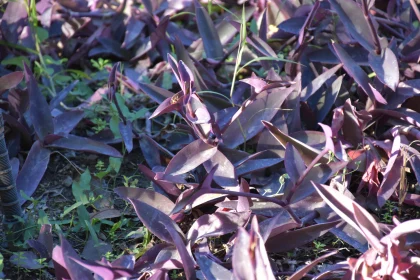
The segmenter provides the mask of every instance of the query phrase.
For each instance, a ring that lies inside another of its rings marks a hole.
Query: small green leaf
[[[119,124],[120,120],[118,116],[114,115],[110,120],[110,121],[109,125],[111,130],[114,135],[115,138],[121,138],[121,135],[119,129]]]
[[[36,35],[38,39],[41,43],[48,39],[49,35],[47,30],[41,27],[35,27],[35,29]]]
[[[119,172],[122,162],[122,158],[118,158],[110,157],[109,160],[109,167],[113,168],[111,169],[113,170],[117,173]]]
[[[85,172],[83,173],[78,181],[74,181],[72,185],[72,189],[73,195],[75,198],[77,202],[81,202],[84,204],[88,204],[89,202],[89,196],[91,177],[89,169],[87,168]]]
[[[2,60],[1,65],[5,66],[9,66],[10,65],[20,67],[22,70],[23,68],[23,63],[25,63],[28,65],[30,65],[30,62],[28,58],[24,56],[16,56],[18,57],[14,57]]]

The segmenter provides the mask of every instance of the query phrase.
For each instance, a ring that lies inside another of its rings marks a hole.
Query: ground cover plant
[[[400,279],[417,279],[420,274],[420,144],[420,82],[419,65],[420,11],[415,1],[345,0],[311,1],[288,0],[212,1],[128,1],[13,0],[1,6],[0,71],[1,108],[6,144],[1,154],[0,193],[3,219],[0,252],[0,278],[13,279]]]

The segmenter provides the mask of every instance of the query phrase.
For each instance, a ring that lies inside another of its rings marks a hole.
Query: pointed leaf
[[[339,224],[342,221],[332,221],[334,222],[329,222],[305,227],[297,230],[285,232],[268,239],[265,244],[268,251],[274,253],[285,252],[299,247],[312,241],[328,232],[332,228]]]
[[[301,93],[301,101],[306,101],[310,97],[324,85],[326,81],[332,77],[343,65],[344,64],[339,64],[334,67],[326,71],[320,75],[310,82],[310,84],[303,89]]]
[[[380,253],[384,253],[386,249],[384,245],[379,242],[381,235],[380,231],[379,226],[373,217],[364,209],[355,203],[353,203],[354,216],[358,225],[364,234],[364,236],[369,243],[376,251]]]
[[[343,64],[346,71],[350,76],[354,78],[357,83],[364,91],[372,101],[376,101],[383,104],[387,104],[386,100],[383,97],[379,92],[373,90],[369,82],[369,78],[362,68],[358,65],[356,63],[341,46],[337,43],[333,43],[332,46],[335,51],[335,53],[340,60]],[[350,0],[346,2],[351,2]]]
[[[349,198],[331,187],[320,184],[313,184],[315,188],[327,204],[344,220],[354,228],[360,232],[364,237],[365,235],[363,231],[358,224],[355,216],[354,207],[358,207],[361,211],[367,215],[371,215]],[[365,226],[373,229],[372,233],[377,238],[381,238],[381,235],[379,229],[376,224],[372,223],[372,226]]]
[[[22,81],[23,77],[23,72],[17,71],[18,72],[13,72],[4,76],[0,77],[0,94],[7,90],[15,87]]]
[[[173,93],[169,91],[151,84],[139,83],[138,85],[140,89],[152,99],[159,104],[163,102],[165,99],[170,98],[174,95]]]
[[[202,238],[219,236],[227,234],[236,231],[239,227],[243,227],[248,221],[252,212],[248,211],[246,212],[235,213],[229,212],[217,212],[213,214],[208,215],[208,214],[202,216],[196,220],[190,228],[187,238],[192,246],[197,240]]]
[[[392,50],[388,48],[384,48],[381,55],[377,55],[374,51],[369,54],[369,63],[372,68],[375,72],[379,80],[390,88],[395,91],[398,85],[399,81],[399,71],[397,58]]]
[[[43,147],[38,139],[32,146],[27,157],[23,166],[18,175],[16,182],[16,186],[19,191],[23,191],[26,195],[30,197],[34,193],[38,186],[48,166],[51,154],[50,150]],[[20,201],[21,205],[27,200],[21,197]]]
[[[67,137],[59,139],[48,145],[50,147],[62,148],[67,149],[86,152],[90,152],[100,154],[106,155],[111,157],[122,158],[122,156],[119,151],[112,147],[103,143],[86,138],[73,135],[68,135]]]
[[[221,59],[223,56],[223,48],[219,36],[209,15],[206,9],[204,9],[198,0],[195,0],[194,2],[196,18],[198,29],[201,36],[206,54],[207,58],[217,59]]]
[[[196,260],[200,268],[200,269],[207,280],[229,279],[232,279],[232,272],[227,269],[219,264],[213,261],[204,254],[202,253],[195,253]]]
[[[83,118],[84,116],[84,111],[80,110],[76,110],[72,111],[64,112],[53,119],[54,127],[54,134],[66,136],[67,135],[72,131]]]
[[[37,82],[31,71],[29,67],[25,64],[24,66],[26,82],[27,82],[28,89],[30,101],[30,114],[33,126],[37,135],[41,141],[49,134],[54,133],[54,127],[53,120],[51,116],[48,104],[38,87]]]
[[[318,155],[321,151],[313,148],[314,147],[309,146],[302,142],[285,134],[270,123],[265,121],[263,121],[264,126],[268,129],[273,136],[278,140],[281,145],[285,148],[288,142],[289,143],[290,142],[300,153],[305,163],[306,164],[310,164]],[[324,157],[322,157],[319,162],[322,163],[326,163],[328,162],[328,158]]]
[[[170,162],[165,170],[165,174],[173,176],[183,174],[187,172],[192,170],[201,164],[213,157],[217,151],[217,147],[215,147],[206,143],[200,139],[198,139],[188,145],[178,152]]]
[[[165,214],[169,215],[169,214],[175,205],[172,201],[163,195],[151,190],[139,188],[119,187],[114,190],[121,198],[128,201],[130,200],[139,200],[159,210]]]
[[[74,81],[60,92],[51,100],[49,104],[49,108],[51,111],[59,106],[60,104],[74,88],[78,83],[79,81],[77,80],[75,81]]]
[[[373,37],[368,23],[364,15],[361,7],[357,3],[353,1],[343,0],[329,0],[332,7],[337,13],[340,19],[347,30],[351,35],[354,38],[366,49],[369,51],[373,51],[375,46]]]
[[[338,252],[339,251],[335,250],[317,258],[313,261],[306,265],[302,268],[300,269],[291,276],[290,276],[289,280],[297,280],[301,279],[310,271],[320,262],[333,255],[337,254]]]
[[[286,170],[289,177],[292,183],[295,184],[302,175],[304,172],[306,168],[305,164],[301,156],[294,146],[293,146],[290,142],[286,144],[285,160],[284,161]]]
[[[148,204],[136,199],[128,199],[131,203],[136,211],[137,215],[144,225],[155,235],[161,240],[169,243],[174,244],[174,241],[172,237],[167,228],[170,227],[174,229],[184,240],[185,237],[182,231],[176,223],[167,215],[156,208],[153,207]]]
[[[210,172],[213,168],[217,166],[217,168],[213,178],[216,183],[225,188],[236,187],[238,183],[237,177],[234,165],[231,162],[221,151],[217,150],[215,154],[207,161],[203,164],[207,172]]]
[[[133,147],[133,130],[131,121],[127,120],[125,125],[123,121],[119,123],[119,130],[122,137],[124,141],[124,143],[129,154],[132,151]]]

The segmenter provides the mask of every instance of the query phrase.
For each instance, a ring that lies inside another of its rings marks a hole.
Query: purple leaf
[[[275,279],[267,254],[264,243],[259,231],[257,217],[254,216],[249,234],[242,228],[239,229],[233,251],[232,264],[234,273],[237,279],[264,279],[273,280]]]
[[[292,183],[295,184],[302,175],[306,168],[305,164],[300,154],[299,153],[293,145],[290,142],[286,144],[286,147],[285,158],[284,162],[287,173],[289,176]]]
[[[268,150],[258,152],[235,164],[236,168],[236,173],[238,177],[239,177],[252,172],[268,168],[274,165],[283,161],[283,158],[279,158],[278,153]]]
[[[175,227],[168,225],[166,229],[170,235],[181,257],[182,263],[184,268],[184,272],[188,280],[194,280],[196,279],[195,270],[195,263],[192,256],[189,252],[186,247],[185,240],[183,234],[181,236]]]
[[[340,19],[347,30],[351,35],[354,38],[366,49],[370,52],[373,51],[375,46],[374,41],[368,22],[363,13],[361,7],[357,3],[353,1],[343,0],[329,0],[332,7],[337,13]]]
[[[81,260],[74,249],[71,246],[65,238],[61,236],[61,246],[56,246],[53,251],[52,257],[55,271],[56,275],[55,275],[58,280],[71,279],[80,279],[93,280],[94,278],[91,272],[84,267],[74,261],[77,260],[81,261]]]
[[[31,251],[26,251],[24,252],[20,252],[17,254],[13,254],[10,258],[10,262],[16,266],[32,270],[36,269],[40,269],[44,266],[38,262],[39,257],[33,252]]]
[[[380,253],[384,253],[386,249],[384,245],[380,243],[380,237],[382,236],[380,232],[379,226],[375,220],[366,210],[355,203],[353,203],[354,216],[359,227],[364,234],[364,236],[369,243],[376,251]]]
[[[285,232],[268,239],[265,245],[268,251],[274,253],[285,252],[301,246],[310,242],[326,233],[332,228],[339,224],[342,221],[332,221],[334,222],[329,222],[305,227],[297,230]]]
[[[313,108],[315,112],[317,118],[317,122],[322,122],[328,114],[333,106],[340,91],[344,75],[341,75],[332,83],[331,87],[328,88],[325,93],[323,93],[321,98],[318,99],[316,106],[316,108]]]
[[[136,211],[137,215],[144,225],[156,236],[163,241],[174,244],[175,241],[173,239],[167,228],[170,227],[172,228],[181,235],[181,237],[185,239],[185,237],[182,231],[176,223],[167,215],[156,208],[148,204],[136,199],[128,199],[131,203]]]
[[[163,195],[160,194],[151,190],[144,189],[140,188],[119,187],[114,190],[121,198],[128,201],[130,200],[139,200],[159,210],[168,216],[175,205],[172,201]]]
[[[119,130],[122,137],[124,141],[124,143],[129,154],[132,151],[133,147],[133,136],[132,125],[131,121],[127,120],[126,123],[122,122],[119,123]]]
[[[391,240],[395,240],[399,239],[399,237],[413,232],[420,231],[420,220],[418,219],[414,219],[412,220],[406,221],[398,225],[394,228],[391,231],[388,236]]]
[[[23,77],[23,72],[19,71],[15,72],[13,72],[4,76],[0,77],[0,94],[1,94],[5,91],[15,87],[22,81]]]
[[[223,47],[220,40],[219,36],[209,15],[206,9],[204,9],[198,0],[195,0],[194,3],[197,26],[203,42],[205,53],[208,58],[217,59],[221,59],[223,56]]]
[[[69,85],[60,92],[51,100],[49,104],[49,108],[51,111],[59,106],[60,104],[80,81],[76,80]]]
[[[387,104],[386,100],[383,97],[379,92],[373,90],[369,82],[369,78],[362,68],[358,65],[356,63],[341,46],[337,43],[333,43],[332,46],[337,56],[343,64],[345,69],[351,77],[353,77],[357,83],[364,91],[372,101],[376,101],[383,104]],[[351,2],[350,0],[346,2]]]
[[[203,253],[197,253],[195,254],[196,260],[206,280],[228,279],[232,279],[232,272],[227,269],[224,267],[213,261]]]
[[[37,251],[37,252],[41,258],[45,258],[48,262],[50,260],[51,256],[46,247],[44,244],[36,240],[32,239],[31,239],[27,241],[27,244],[32,248]]]
[[[278,140],[281,145],[285,148],[286,146],[289,142],[298,150],[301,155],[303,160],[304,160],[305,164],[310,164],[318,155],[321,151],[314,148],[300,141],[285,134],[271,124],[271,123],[263,121],[264,126],[269,130],[274,137]],[[322,163],[326,163],[328,162],[328,158],[324,157],[322,157],[319,162]]]
[[[231,162],[221,151],[217,150],[215,154],[207,161],[203,164],[208,173],[217,165],[217,168],[213,178],[216,183],[225,188],[236,187],[238,183],[237,177],[234,165]]]
[[[59,115],[53,119],[54,127],[54,134],[59,135],[67,136],[77,125],[83,118],[84,116],[84,111],[79,110],[76,110],[72,111],[68,111],[63,113]]]
[[[404,159],[400,152],[401,146],[401,135],[396,135],[393,142],[391,153],[391,155],[388,161],[386,169],[384,173],[384,178],[380,187],[377,193],[378,199],[378,204],[381,208],[391,196],[399,184],[401,179],[401,167],[402,169]]]
[[[109,280],[118,279],[132,276],[133,272],[132,270],[121,268],[115,268],[107,266],[103,264],[88,260],[75,259],[75,258],[70,256],[69,259],[82,267],[95,273],[95,280],[97,275],[98,276],[100,277],[104,280]]]
[[[300,226],[299,224],[295,222],[285,210],[281,209],[279,213],[273,217],[265,220],[260,223],[259,225],[262,237],[265,243],[269,238],[270,238],[287,231]]]
[[[358,120],[358,119],[356,115],[356,110],[351,104],[350,98],[344,103],[343,108],[344,119],[343,121],[342,128],[344,139],[350,143],[356,148],[361,143],[363,143],[363,138],[364,138],[361,125]]]
[[[31,148],[23,166],[18,175],[16,182],[16,186],[19,191],[23,191],[26,195],[30,197],[34,193],[38,186],[48,166],[50,158],[51,153],[49,149],[44,148],[39,140],[33,144]],[[20,201],[21,205],[26,201],[21,197]]]
[[[155,184],[166,192],[166,193],[171,195],[177,197],[181,194],[181,191],[177,188],[175,184],[155,179],[156,175],[153,171],[146,167],[146,166],[139,164],[138,167],[140,171],[141,172],[150,180]]]
[[[236,279],[255,279],[255,269],[253,265],[252,257],[250,250],[251,243],[252,241],[250,236],[244,228],[239,228],[238,231],[234,246],[232,260],[233,271]]]
[[[24,67],[25,73],[25,78],[27,83],[30,101],[30,114],[33,126],[38,137],[41,141],[49,134],[52,134],[54,131],[54,127],[53,120],[51,116],[48,104],[38,87],[37,82],[34,77],[29,67],[25,63]]]
[[[372,68],[375,72],[379,80],[390,88],[395,91],[398,85],[399,81],[399,70],[397,58],[392,50],[388,48],[384,48],[381,55],[377,55],[374,51],[369,54],[369,63]]]
[[[269,122],[276,115],[287,96],[294,90],[293,86],[286,89],[273,89],[271,92],[265,91],[259,94],[256,100],[244,108],[237,118],[232,121],[222,136],[225,145],[230,148],[234,148],[255,136],[265,128],[261,123],[261,121],[265,121]]]
[[[7,6],[2,17],[1,24],[0,24],[2,36],[4,40],[10,43],[14,44],[18,43],[18,40],[24,28],[27,24],[27,18],[28,16],[24,0],[18,1],[10,1]]]
[[[187,235],[187,238],[192,246],[198,240],[202,238],[219,236],[227,234],[236,231],[240,227],[244,227],[250,218],[251,212],[247,210],[247,212],[234,213],[230,212],[218,212],[209,215],[207,214],[200,217],[193,223]]]
[[[310,271],[320,262],[333,255],[337,254],[339,252],[336,250],[331,252],[330,252],[321,256],[317,258],[313,261],[306,265],[302,268],[300,269],[287,279],[292,280],[297,280],[301,279]]]
[[[281,22],[277,27],[282,30],[289,33],[296,35],[298,35],[302,27],[305,23],[307,17],[303,16],[297,16],[293,17]]]
[[[345,221],[349,224],[355,229],[359,231],[365,237],[364,231],[359,227],[355,214],[354,207],[358,207],[365,215],[365,216],[370,215],[362,208],[358,205],[352,200],[338,191],[329,186],[324,185],[320,184],[313,184],[315,188],[327,204]],[[378,225],[372,222],[370,226],[366,225],[365,226],[371,229],[371,233],[379,239],[381,236]],[[372,220],[369,218],[370,222]]]
[[[152,84],[148,84],[140,83],[138,85],[140,89],[152,99],[159,104],[166,100],[165,99],[173,97],[174,94],[171,92],[162,88],[156,86]]]
[[[68,135],[67,137],[59,139],[48,145],[48,147],[62,148],[84,152],[89,152],[106,155],[111,157],[122,158],[122,156],[119,151],[112,147],[103,143],[86,138],[73,135]]]
[[[326,71],[313,80],[312,80],[310,84],[303,89],[301,93],[301,101],[306,101],[310,97],[324,85],[328,79],[330,79],[343,65],[344,64],[339,64],[334,67]]]
[[[215,155],[217,151],[217,147],[210,145],[206,143],[200,139],[198,139],[188,145],[178,152],[169,163],[165,171],[165,174],[173,176],[183,174],[187,172],[192,170],[211,158]]]

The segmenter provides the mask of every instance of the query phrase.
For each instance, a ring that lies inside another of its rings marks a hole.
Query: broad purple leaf
[[[76,80],[69,85],[58,93],[57,94],[50,102],[49,105],[49,107],[51,111],[59,106],[61,102],[62,102],[78,83],[80,81]]]
[[[352,144],[354,148],[357,148],[360,143],[363,143],[363,133],[361,125],[358,120],[357,116],[356,115],[356,110],[351,104],[351,102],[349,98],[344,104],[343,106],[343,110],[344,118],[342,126],[343,135],[345,140]]]
[[[305,23],[307,17],[303,16],[297,16],[290,18],[280,23],[277,27],[279,29],[292,34],[297,35],[298,35],[302,27]]]
[[[122,137],[124,141],[125,146],[129,154],[132,151],[133,147],[133,130],[131,121],[127,120],[126,123],[122,122],[119,123],[119,130]]]
[[[284,162],[287,173],[289,176],[292,183],[295,184],[302,175],[306,168],[305,164],[301,156],[294,146],[293,146],[290,142],[286,144],[286,149]]]
[[[13,72],[4,76],[0,77],[0,94],[1,94],[5,91],[15,87],[22,81],[23,77],[23,72],[17,71],[18,72]]]
[[[379,253],[384,253],[386,249],[384,245],[380,243],[380,239],[381,235],[378,223],[375,220],[366,210],[355,203],[353,203],[353,208],[354,216],[359,227],[364,234],[364,236],[371,246]]]
[[[2,39],[10,43],[14,44],[18,43],[18,40],[24,28],[27,24],[27,18],[28,16],[26,8],[26,3],[22,0],[17,1],[10,1],[7,6],[3,14],[0,26],[1,27]]]
[[[184,268],[184,272],[188,280],[194,280],[196,279],[195,270],[195,263],[193,258],[188,249],[187,251],[185,239],[183,233],[181,236],[175,227],[171,226],[172,224],[168,226],[167,225],[166,229],[170,235],[181,257],[182,263]]]
[[[143,134],[140,138],[139,143],[143,156],[149,167],[153,169],[156,166],[161,166],[163,165],[160,157],[160,153],[159,150],[156,145],[158,145],[153,139],[148,136],[144,135]]]
[[[319,257],[312,261],[308,264],[304,266],[304,267],[300,269],[287,279],[292,280],[300,280],[320,262],[333,255],[337,254],[339,252],[336,250],[331,252],[330,252]]]
[[[187,238],[192,246],[198,239],[208,237],[212,237],[224,235],[236,231],[240,227],[244,227],[250,218],[251,213],[252,212],[249,211],[245,212],[236,213],[230,212],[217,212],[213,214],[207,214],[202,216],[195,221],[190,228]]]
[[[391,152],[391,155],[388,161],[386,169],[384,173],[384,177],[380,187],[377,193],[379,207],[382,207],[386,202],[392,195],[399,184],[401,179],[401,168],[403,168],[403,163],[404,159],[400,152],[401,146],[401,136],[397,135],[394,139]]]
[[[255,279],[255,269],[253,264],[252,255],[250,251],[251,242],[252,242],[251,238],[244,228],[239,228],[238,231],[234,246],[232,260],[233,272],[236,280],[237,279],[243,280],[248,279]]]
[[[43,268],[43,265],[39,263],[38,259],[40,258],[33,252],[31,251],[26,251],[24,252],[18,252],[17,254],[13,254],[10,258],[10,262],[18,267],[20,267],[32,270],[36,269],[40,269]]]
[[[135,210],[139,218],[146,227],[156,236],[163,241],[174,244],[172,237],[167,228],[171,227],[177,232],[185,239],[185,237],[182,231],[176,223],[167,215],[156,208],[148,204],[136,199],[129,199]]]
[[[122,255],[111,263],[113,268],[114,267],[125,268],[133,270],[134,269],[135,261],[136,257],[133,255]]]
[[[345,27],[352,37],[356,39],[363,47],[369,51],[373,51],[375,46],[373,37],[368,23],[362,11],[362,8],[357,3],[353,1],[343,0],[329,0],[332,7],[337,13],[340,19],[343,23]]]
[[[37,82],[31,71],[29,67],[25,63],[24,68],[25,77],[28,89],[30,101],[30,114],[33,126],[38,137],[41,141],[49,134],[52,134],[54,131],[54,127],[53,120],[51,116],[48,104],[38,87]]]
[[[36,240],[32,239],[31,239],[27,241],[27,244],[32,248],[37,251],[37,252],[41,258],[45,258],[48,262],[50,260],[51,256],[50,252],[49,252],[44,244]]]
[[[27,157],[23,166],[18,175],[16,182],[16,186],[19,191],[23,191],[26,195],[30,197],[34,193],[38,186],[48,166],[50,158],[51,153],[49,149],[44,148],[38,139],[32,146]],[[20,202],[21,206],[25,201],[21,196]]]
[[[73,261],[82,267],[94,273],[95,273],[95,280],[99,276],[101,279],[106,280],[120,279],[121,278],[130,277],[133,273],[133,271],[129,269],[121,268],[114,268],[101,263],[96,262],[88,260],[75,259],[75,258],[70,256],[69,259]]]
[[[300,224],[296,223],[285,210],[281,209],[279,213],[273,217],[263,221],[259,224],[260,229],[262,237],[265,243],[269,238],[270,238],[287,231],[296,228],[300,226]]]
[[[348,197],[333,188],[332,187],[320,184],[313,184],[315,188],[324,200],[340,217],[354,228],[360,232],[364,237],[365,235],[361,229],[358,224],[355,216],[354,207],[358,207],[366,215],[370,215],[367,211],[362,208],[358,205],[352,200]],[[372,223],[371,232],[377,239],[382,238],[377,224]]]
[[[67,137],[59,139],[48,145],[50,147],[61,148],[79,151],[84,152],[90,152],[109,156],[119,158],[123,158],[119,151],[112,147],[103,143],[86,138],[70,134]]]
[[[54,134],[59,135],[67,136],[77,125],[83,118],[84,116],[84,111],[80,110],[76,110],[72,111],[68,111],[63,113],[59,115],[53,119],[54,127]]]
[[[268,239],[265,244],[268,251],[274,253],[285,252],[301,246],[310,242],[326,233],[332,228],[339,224],[341,221],[332,221],[334,222],[329,222],[305,227],[297,230],[285,232]]]
[[[313,80],[312,80],[310,84],[303,89],[301,93],[301,101],[306,101],[310,97],[324,85],[326,81],[332,77],[343,65],[344,64],[339,64],[334,67],[326,71]]]
[[[50,256],[52,255],[53,245],[52,226],[49,224],[45,224],[41,226],[41,227],[37,241],[43,244],[46,248]]]
[[[173,93],[169,91],[151,84],[139,83],[138,85],[140,89],[152,99],[159,104],[163,102],[165,99],[170,98],[174,95]]]
[[[205,279],[209,280],[228,279],[232,279],[232,272],[219,264],[215,262],[208,257],[207,258],[206,254],[200,253],[195,253],[196,260],[205,278]]]
[[[216,183],[225,188],[229,188],[236,187],[238,184],[237,176],[236,173],[235,168],[228,158],[220,151],[218,149],[215,154],[207,161],[203,164],[208,173],[217,165],[217,168],[213,178]]]
[[[269,122],[276,115],[287,96],[294,90],[293,86],[286,89],[274,89],[270,92],[266,91],[259,94],[256,100],[253,101],[250,105],[246,106],[237,118],[232,121],[222,136],[225,145],[230,148],[234,148],[255,136],[265,128],[261,123],[261,121],[265,121]]]
[[[165,171],[165,174],[173,176],[183,174],[187,172],[192,170],[211,158],[215,155],[217,151],[217,147],[205,143],[202,139],[198,139],[188,145],[178,152],[169,163]]]
[[[108,243],[104,242],[100,240],[96,241],[93,239],[92,235],[90,235],[87,240],[82,251],[81,256],[82,257],[86,260],[93,261],[97,261],[101,259],[107,252],[112,251],[112,245]]]
[[[55,275],[58,280],[71,279],[80,279],[93,280],[94,278],[91,272],[73,260],[81,260],[75,250],[71,246],[65,238],[61,236],[61,246],[54,246],[52,257],[55,271],[56,275]]]
[[[388,236],[391,240],[395,240],[399,239],[399,237],[404,235],[418,231],[420,231],[420,220],[418,219],[414,219],[412,220],[406,221],[398,225],[394,228],[391,231]]]
[[[168,194],[177,197],[181,194],[181,192],[176,186],[174,183],[171,183],[160,180],[155,180],[156,175],[153,171],[146,167],[146,166],[139,164],[138,167],[140,171],[141,172],[150,180],[155,184],[162,189]]]
[[[372,101],[376,101],[383,104],[387,104],[386,100],[383,97],[378,91],[372,90],[371,86],[369,82],[369,78],[362,68],[358,65],[356,63],[341,46],[337,43],[333,43],[332,46],[338,58],[340,59],[344,66],[344,68],[350,76],[354,78],[357,83],[364,91]],[[351,2],[350,0],[346,2]]]
[[[390,88],[395,91],[398,85],[399,81],[399,70],[397,58],[392,50],[388,48],[386,48],[382,51],[381,55],[377,55],[374,51],[369,54],[369,63],[372,68],[375,72],[379,80]]]
[[[318,155],[321,151],[313,148],[314,147],[309,146],[302,142],[285,134],[281,131],[272,125],[271,123],[263,121],[264,126],[269,130],[274,137],[278,140],[281,145],[285,148],[288,142],[289,143],[290,142],[299,152],[301,154],[302,158],[306,164],[310,164]],[[326,163],[328,162],[328,158],[324,157],[322,157],[319,162],[322,163]]]
[[[344,75],[341,75],[332,83],[331,87],[330,87],[326,90],[318,100],[315,108],[313,108],[315,112],[317,120],[317,122],[322,122],[328,114],[333,106],[340,91]]]
[[[349,163],[345,161],[338,161],[336,162],[332,162],[328,164],[319,164],[313,167],[307,174],[299,186],[293,194],[291,199],[291,203],[294,203],[300,201],[315,192],[311,182],[319,183],[322,184],[328,181],[332,177],[345,167]]]
[[[239,177],[252,172],[268,168],[274,165],[283,161],[283,158],[280,158],[277,153],[269,150],[258,152],[235,164],[236,171],[236,175]]]
[[[326,140],[326,144],[325,148],[332,152],[334,152],[334,143],[332,139],[333,137],[331,127],[330,127],[327,125],[320,123],[319,122],[319,127],[320,125],[323,130],[325,135]]]
[[[130,200],[139,200],[152,206],[156,208],[168,216],[175,205],[172,201],[163,195],[160,194],[151,190],[139,188],[119,187],[114,190],[121,198],[128,201]]]

